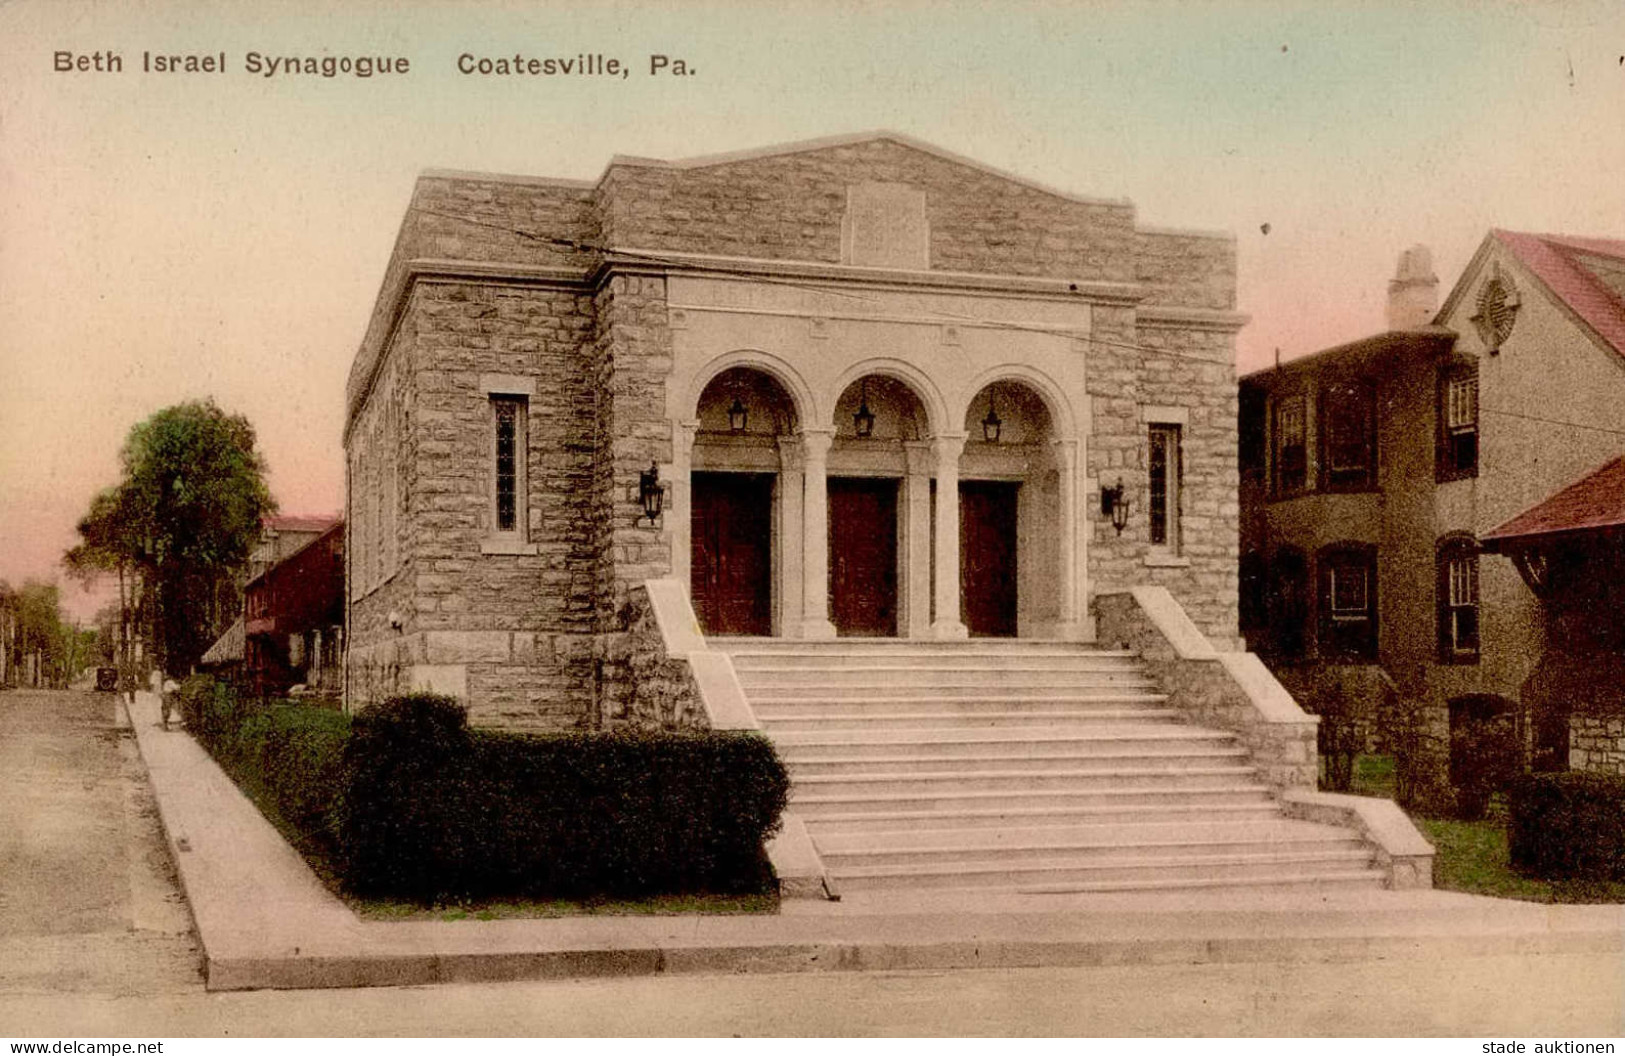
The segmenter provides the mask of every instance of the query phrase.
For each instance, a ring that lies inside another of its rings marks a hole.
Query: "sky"
[[[131,426],[168,404],[206,396],[253,422],[283,512],[329,513],[342,507],[342,391],[417,173],[442,168],[595,179],[614,153],[674,159],[865,130],[893,129],[1072,194],[1132,199],[1142,224],[1226,231],[1237,237],[1240,309],[1252,317],[1236,341],[1242,371],[1382,330],[1386,282],[1406,246],[1428,244],[1446,292],[1490,227],[1625,238],[1625,3],[1436,3],[854,2],[767,5],[742,1],[301,3],[0,0],[0,580],[62,579],[59,561],[94,493],[119,479],[118,451]],[[616,56],[634,69],[627,79],[467,76],[456,69],[461,56]],[[249,55],[406,57],[404,76],[266,76],[246,69]],[[225,54],[225,73],[143,73],[142,54]],[[88,60],[119,54],[122,72],[57,71],[58,51]],[[682,58],[694,72],[683,78],[645,73],[650,54]],[[103,599],[63,581],[65,606],[87,617]]]

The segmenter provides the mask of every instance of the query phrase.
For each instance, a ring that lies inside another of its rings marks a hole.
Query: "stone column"
[[[801,637],[804,610],[803,599],[804,493],[805,489],[801,440],[793,436],[778,437],[780,472],[777,486],[778,504],[776,515],[774,596],[779,620],[777,634],[782,637]]]
[[[929,638],[931,633],[931,499],[930,495],[931,443],[923,441],[906,441],[904,445],[906,472],[903,494],[904,512],[903,582],[904,622],[901,633],[906,638]]]
[[[691,596],[692,522],[691,495],[691,478],[694,441],[700,422],[696,419],[675,421],[673,425],[673,446],[670,476],[670,508],[662,513],[662,527],[670,545],[672,575]]]
[[[1077,443],[1072,440],[1056,440],[1051,443],[1058,475],[1059,595],[1056,636],[1064,640],[1079,640],[1083,635],[1084,629],[1078,617],[1084,607],[1079,570],[1086,567],[1079,554],[1079,537],[1084,515],[1079,506]]]
[[[828,593],[828,563],[829,551],[827,458],[833,439],[833,430],[813,431],[802,432],[803,472],[804,478],[802,520],[803,609],[801,632],[802,638],[832,638],[837,635],[829,618]]]
[[[963,435],[937,437],[931,442],[936,459],[935,594],[936,618],[930,628],[934,639],[965,639],[969,632],[961,620],[960,579],[960,563],[959,460],[965,440]]]

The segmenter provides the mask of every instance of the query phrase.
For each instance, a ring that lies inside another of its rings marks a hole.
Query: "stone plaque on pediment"
[[[924,190],[907,184],[867,182],[847,186],[847,209],[842,224],[842,264],[922,270],[929,269],[929,227],[926,215],[926,196]]]

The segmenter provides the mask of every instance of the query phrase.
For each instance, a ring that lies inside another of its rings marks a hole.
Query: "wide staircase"
[[[910,888],[1012,888],[1037,892],[1102,892],[1251,887],[1383,886],[1370,846],[1355,831],[1285,818],[1233,734],[1189,725],[1173,710],[1133,654],[1070,643],[1012,640],[930,643],[844,639],[836,642],[712,639],[712,646],[730,653],[746,698],[791,771],[791,807],[806,825],[838,893]]]

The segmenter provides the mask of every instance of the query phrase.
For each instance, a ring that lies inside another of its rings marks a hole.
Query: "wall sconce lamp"
[[[1003,421],[997,416],[992,395],[990,392],[989,397],[989,407],[987,415],[981,422],[985,440],[989,443],[997,443],[1000,439]]]
[[[728,411],[729,426],[732,433],[739,434],[745,432],[748,418],[748,409],[742,402],[740,398],[736,395]]]
[[[1102,486],[1100,497],[1101,515],[1109,519],[1119,537],[1127,525],[1129,514],[1129,502],[1125,497],[1125,485],[1120,477],[1114,486]]]
[[[854,414],[854,427],[856,436],[860,438],[867,438],[871,436],[875,421],[875,416],[867,405],[866,384],[866,378],[863,384],[862,393],[859,410]]]
[[[646,516],[649,521],[649,526],[653,527],[660,517],[663,509],[664,490],[660,482],[657,462],[651,462],[650,468],[640,473],[638,497],[642,507],[642,513],[635,521],[640,521]]]

